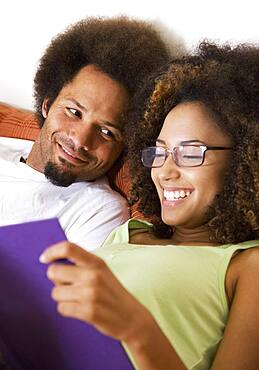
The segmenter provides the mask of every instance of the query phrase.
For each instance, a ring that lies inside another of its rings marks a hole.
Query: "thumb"
[[[39,260],[42,264],[43,263],[47,264],[61,259],[69,260],[69,261],[74,263],[79,266],[89,266],[96,263],[100,258],[89,252],[88,252],[77,245],[66,241],[61,242],[53,245],[49,247],[40,255]]]

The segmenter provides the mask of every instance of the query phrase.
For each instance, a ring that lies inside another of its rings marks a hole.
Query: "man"
[[[111,230],[126,220],[129,216],[126,201],[118,194],[111,190],[104,175],[115,163],[123,150],[122,127],[122,117],[138,87],[147,76],[169,60],[169,54],[158,33],[147,22],[132,20],[125,17],[110,18],[90,18],[77,23],[55,38],[46,51],[41,60],[34,80],[35,88],[36,113],[41,130],[34,144],[30,142],[16,139],[0,138],[0,179],[1,183],[0,194],[0,224],[4,225],[54,217],[58,218],[69,240],[89,250],[101,245]]]

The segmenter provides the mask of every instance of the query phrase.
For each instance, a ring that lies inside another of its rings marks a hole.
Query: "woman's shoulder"
[[[237,276],[239,276],[244,273],[245,273],[249,270],[255,268],[259,271],[259,243],[258,241],[258,245],[253,247],[253,248],[246,249],[241,251],[234,256],[231,261],[230,266],[233,270]]]
[[[226,289],[230,304],[231,303],[235,295],[237,287],[239,282],[244,279],[248,279],[253,277],[253,280],[257,280],[259,285],[259,240],[257,245],[247,249],[239,250],[239,253],[235,254],[231,260],[227,271],[226,278]]]
[[[235,254],[232,259],[230,263],[230,265],[237,273],[241,273],[243,269],[246,269],[247,267],[251,267],[254,265],[258,267],[259,265],[259,242],[258,240],[256,244],[253,243],[250,247],[248,246],[244,249],[238,250],[238,253]]]
[[[213,367],[221,369],[227,363],[233,365],[230,369],[235,368],[241,369],[243,364],[249,364],[244,368],[254,369],[258,369],[258,354],[259,332],[257,329],[259,326],[259,317],[258,313],[259,301],[259,243],[252,248],[244,250],[233,256],[227,274],[227,284],[226,289],[231,288],[232,294],[229,298],[229,305],[230,309],[229,318],[224,333],[224,338],[220,345]]]
[[[148,232],[148,231],[152,229],[152,224],[146,221],[135,219],[129,219],[123,224],[114,229],[107,238],[103,244],[103,248],[104,247],[111,244],[126,243],[132,243],[131,239],[131,235],[136,235],[141,234],[146,231]]]

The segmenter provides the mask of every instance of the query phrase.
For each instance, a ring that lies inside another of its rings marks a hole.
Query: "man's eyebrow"
[[[73,98],[67,98],[66,100],[71,102],[75,104],[78,108],[85,112],[87,112],[87,109],[81,104],[76,100]],[[117,130],[121,132],[121,128],[119,127],[115,124],[109,121],[103,121],[103,123],[110,127],[112,127]]]
[[[71,102],[77,106],[77,107],[86,112],[87,110],[85,107],[76,100],[73,98],[66,98],[64,99],[68,102]]]

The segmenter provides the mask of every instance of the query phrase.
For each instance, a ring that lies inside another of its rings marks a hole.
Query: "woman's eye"
[[[79,118],[83,117],[82,116],[80,111],[74,108],[67,108],[70,113],[75,116]]]
[[[114,138],[115,137],[113,133],[113,132],[108,129],[104,128],[101,128],[101,130],[102,134],[110,138]]]

